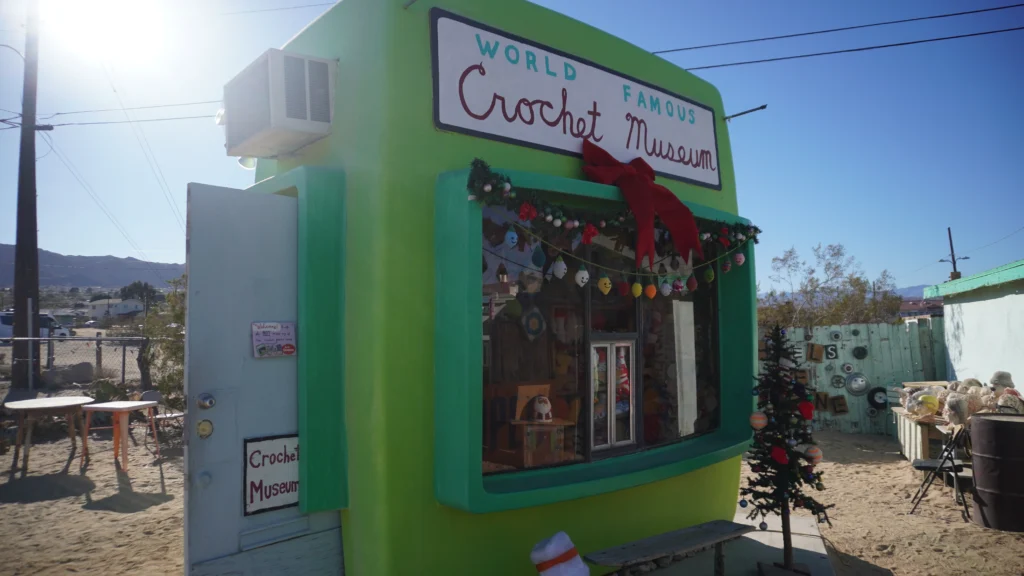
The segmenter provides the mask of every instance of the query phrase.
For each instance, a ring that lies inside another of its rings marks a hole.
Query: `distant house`
[[[122,316],[133,316],[143,311],[145,307],[141,301],[134,299],[106,299],[94,301],[89,303],[88,315],[94,320],[99,320],[104,318]]]
[[[905,299],[901,304],[899,314],[903,319],[939,316],[943,316],[943,302],[942,298],[933,298],[931,299]]]

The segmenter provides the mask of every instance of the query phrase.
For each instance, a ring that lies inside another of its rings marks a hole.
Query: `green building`
[[[525,574],[534,569],[528,556],[533,544],[563,529],[582,553],[735,514],[741,456],[749,442],[750,386],[756,370],[754,239],[757,231],[738,211],[733,160],[722,98],[715,86],[618,38],[525,1],[345,0],[316,20],[282,49],[312,60],[296,74],[314,74],[314,61],[332,66],[330,129],[325,137],[288,153],[236,154],[259,157],[253,193],[268,192],[298,197],[298,434],[302,441],[299,508],[304,514],[340,510],[345,572],[356,575],[467,574]],[[622,162],[643,158],[670,193],[653,201],[659,216],[654,232],[643,232],[632,198],[628,203],[619,186],[587,179],[581,154],[586,139]],[[672,223],[679,220],[676,198],[694,215],[704,259],[690,256]],[[229,86],[225,96],[229,138],[241,116]],[[656,254],[638,270],[634,250],[652,237]],[[311,87],[308,115],[315,113],[315,87]]]

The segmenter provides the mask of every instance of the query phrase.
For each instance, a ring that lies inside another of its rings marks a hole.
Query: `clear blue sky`
[[[769,109],[733,121],[730,126],[742,212],[766,231],[757,250],[762,288],[768,285],[769,259],[794,245],[807,257],[814,243],[844,243],[870,276],[889,268],[900,286],[939,283],[949,274],[948,264],[933,263],[947,254],[946,226],[953,226],[958,253],[972,257],[959,266],[968,275],[1024,257],[1024,230],[992,246],[974,250],[1024,227],[1024,30],[1005,34],[860,53],[697,72],[720,89],[729,114],[767,103]],[[219,99],[223,84],[269,46],[278,48],[325,8],[220,16],[220,12],[316,3],[312,0],[235,0],[156,2],[151,10],[162,22],[130,27],[143,48],[117,45],[117,22],[44,6],[72,4],[44,0],[39,113],[119,107],[105,68],[126,107]],[[991,1],[831,1],[546,0],[537,2],[650,50],[783,34],[1009,4]],[[128,124],[56,128],[53,139],[149,258],[163,263],[184,261],[184,236]],[[209,114],[211,119],[139,124],[167,181],[175,208],[183,215],[188,181],[245,188],[253,178],[223,153],[223,130],[212,122],[214,105],[132,112],[134,118]],[[138,256],[52,153],[39,160],[39,241],[42,248],[66,254]],[[666,58],[684,67],[871,45],[1024,25],[1024,7],[1006,11],[771,42],[672,54]],[[0,242],[14,243],[18,130],[0,131]],[[15,53],[0,47],[0,108],[20,111],[22,65]],[[0,41],[22,49],[24,0],[0,4]],[[124,120],[123,112],[61,116],[50,121]],[[49,147],[39,138],[37,156],[45,155]],[[87,49],[98,42],[107,50]]]

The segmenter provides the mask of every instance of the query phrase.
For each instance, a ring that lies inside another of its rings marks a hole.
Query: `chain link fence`
[[[21,339],[39,342],[39,359],[14,357],[15,341],[20,339],[5,340],[0,347],[0,381],[10,379],[17,363],[37,363],[40,369],[33,377],[33,388],[55,388],[68,386],[73,384],[88,385],[98,380],[108,380],[124,385],[138,383],[142,377],[137,360],[141,348],[148,345],[148,339],[139,337],[69,337],[59,338]]]

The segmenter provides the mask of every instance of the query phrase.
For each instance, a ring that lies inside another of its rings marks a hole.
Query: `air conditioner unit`
[[[296,54],[271,48],[224,86],[224,113],[226,129],[226,147],[228,156],[244,156],[260,158],[271,158],[291,153],[330,134],[333,109],[335,79],[337,66],[335,61]]]

